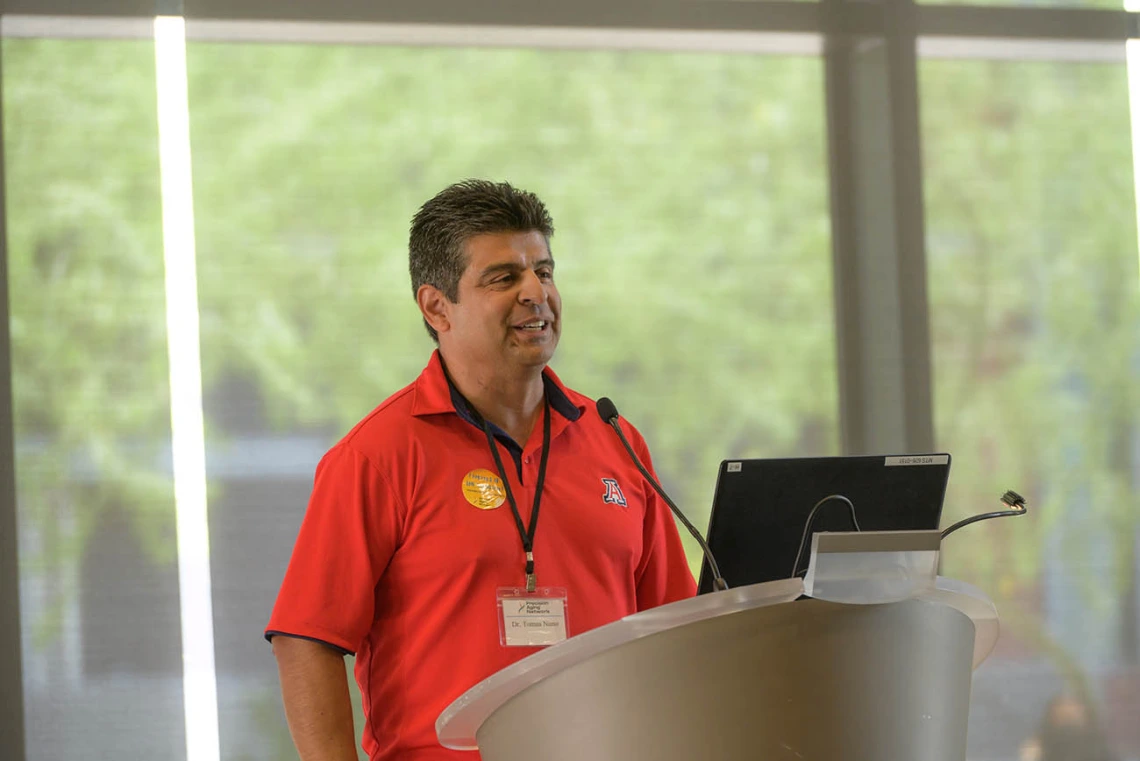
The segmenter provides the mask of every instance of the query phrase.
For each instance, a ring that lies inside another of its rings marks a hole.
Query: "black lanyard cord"
[[[534,568],[533,545],[536,532],[539,512],[549,456],[551,433],[551,414],[549,402],[544,398],[543,441],[539,468],[529,526],[525,527],[512,490],[495,439],[486,420],[480,416],[479,417],[498,471],[503,483],[506,496],[516,522],[526,557],[525,571],[527,592],[535,592],[537,584]]]

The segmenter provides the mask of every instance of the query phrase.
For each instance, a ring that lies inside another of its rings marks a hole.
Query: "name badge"
[[[568,635],[568,610],[567,589],[558,587],[538,587],[534,593],[528,593],[524,587],[504,587],[497,590],[497,604],[499,613],[500,641],[503,646],[548,646],[566,640]]]

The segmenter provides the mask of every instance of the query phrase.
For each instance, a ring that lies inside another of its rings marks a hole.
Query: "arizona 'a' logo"
[[[626,508],[627,501],[616,479],[612,478],[602,478],[603,485],[605,486],[605,491],[603,495],[603,501],[608,504],[616,504]]]

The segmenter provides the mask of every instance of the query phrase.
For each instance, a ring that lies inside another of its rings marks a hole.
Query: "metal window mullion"
[[[377,3],[370,0],[325,0],[321,3],[294,3],[286,8],[273,0],[184,0],[186,19],[226,19],[491,25],[567,27],[584,27],[604,29],[649,29],[814,32],[820,28],[820,3],[789,0],[765,0],[758,2],[735,0],[637,0],[615,3],[610,0],[580,0],[562,3],[521,3],[498,0],[473,3],[468,0],[406,0],[399,2]]]
[[[866,423],[864,419],[862,356],[858,349],[863,339],[858,311],[856,262],[857,258],[854,165],[852,98],[849,65],[852,41],[840,30],[831,30],[825,37],[824,63],[825,67],[827,128],[829,155],[829,191],[832,244],[833,279],[841,451],[847,453],[862,451]]]
[[[4,157],[0,151],[0,324],[0,444],[0,615],[5,623],[0,628],[0,682],[9,698],[0,702],[0,736],[5,760],[22,761],[26,758],[19,585],[18,540],[15,473],[13,397],[10,316],[8,300],[8,285]],[[0,61],[0,146],[3,146],[3,69]]]
[[[786,0],[642,0],[617,4],[602,0],[584,0],[574,3],[469,2],[465,0],[397,0],[380,4],[367,0],[326,0],[322,3],[281,3],[275,0],[185,0],[186,19],[393,23],[421,23],[559,27],[572,26],[607,29],[641,29],[822,32],[829,23],[827,15],[867,12],[867,3],[798,2]],[[1140,36],[1138,14],[1111,9],[920,4],[912,7],[917,33],[922,36],[1002,37],[1099,41],[1124,40]],[[156,7],[170,0],[0,0],[0,12],[11,15],[153,19]]]
[[[894,184],[900,318],[904,398],[905,442],[908,452],[931,452],[935,447],[932,400],[931,349],[929,327],[929,305],[927,295],[925,220],[917,59],[917,7],[912,0],[895,0],[887,17],[888,75],[891,93]]]
[[[825,58],[828,118],[836,332],[839,375],[842,451],[847,454],[931,451],[933,446],[928,323],[925,274],[922,181],[918,113],[915,5],[909,0],[891,0],[874,7],[879,14],[869,29],[866,18],[848,14],[848,0],[826,0]]]
[[[1122,41],[1139,36],[1140,14],[1119,10],[1076,8],[1047,8],[995,6],[948,6],[923,4],[915,6],[913,18],[916,32],[921,36],[969,37],[980,38],[1017,38],[1094,41]]]

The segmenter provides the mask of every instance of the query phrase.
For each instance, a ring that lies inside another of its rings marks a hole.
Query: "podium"
[[[635,614],[536,653],[479,683],[444,710],[435,726],[445,748],[479,750],[484,761],[797,761],[964,761],[972,669],[988,656],[997,639],[998,623],[995,606],[981,591],[962,582],[930,575],[928,584],[894,589],[886,600],[853,603],[805,597],[805,580],[795,578],[715,592]]]

